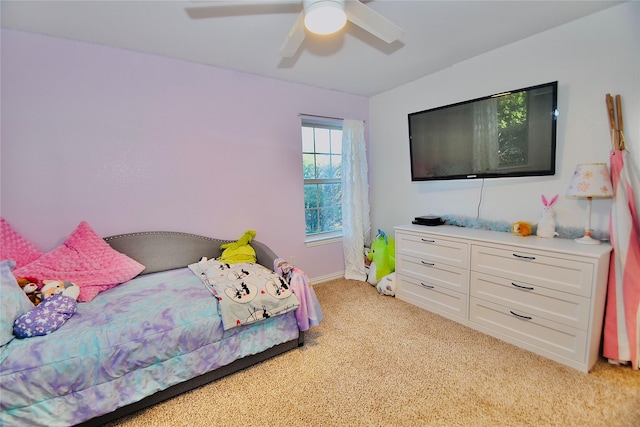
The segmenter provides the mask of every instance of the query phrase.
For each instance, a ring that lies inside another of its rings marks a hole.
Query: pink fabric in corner
[[[138,275],[146,267],[125,255],[114,250],[101,238],[94,231],[84,220],[66,240],[62,245],[43,255],[35,261],[14,271],[15,277],[33,277],[43,281],[48,279],[70,281],[76,283],[80,288],[79,302],[86,302],[90,301],[101,292],[114,287]]]
[[[28,264],[38,259],[43,254],[40,250],[11,227],[11,226],[5,219],[0,217],[0,260],[13,260],[18,268]]]

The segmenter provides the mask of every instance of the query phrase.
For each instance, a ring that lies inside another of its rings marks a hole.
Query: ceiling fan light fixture
[[[324,35],[333,33],[343,28],[346,23],[345,3],[344,0],[303,0],[305,16],[304,21],[306,29],[314,33]]]

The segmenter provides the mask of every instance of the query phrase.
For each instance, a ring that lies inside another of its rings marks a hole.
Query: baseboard
[[[344,278],[344,271],[340,271],[342,272],[337,272],[332,274],[321,276],[313,278],[310,278],[310,282],[315,285],[321,283],[337,279]]]

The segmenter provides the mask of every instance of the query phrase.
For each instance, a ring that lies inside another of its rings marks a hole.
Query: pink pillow
[[[43,254],[38,248],[28,241],[16,231],[11,226],[5,219],[0,217],[0,260],[6,260],[10,259],[14,261],[17,268],[24,266],[39,258]]]
[[[80,287],[79,302],[86,302],[90,301],[101,292],[114,287],[137,276],[146,267],[125,255],[112,249],[105,241],[96,234],[89,224],[83,221],[66,240],[62,245],[43,255],[35,261],[23,267],[14,270],[15,277],[33,277],[39,280],[60,280],[73,282]]]

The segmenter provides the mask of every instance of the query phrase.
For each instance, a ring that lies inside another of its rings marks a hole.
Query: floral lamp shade
[[[586,198],[613,198],[613,191],[609,171],[606,163],[592,163],[588,164],[580,164],[576,166],[567,195],[571,197]]]
[[[599,244],[601,241],[591,238],[591,227],[590,223],[591,217],[591,203],[593,198],[612,198],[614,195],[609,171],[606,163],[591,163],[587,164],[580,164],[576,166],[567,194],[567,196],[577,198],[586,198],[588,202],[587,207],[587,223],[584,237],[575,240],[576,242],[584,244]]]

